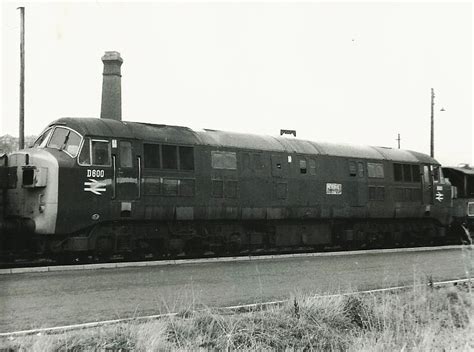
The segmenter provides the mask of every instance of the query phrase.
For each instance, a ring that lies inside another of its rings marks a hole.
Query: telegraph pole
[[[434,99],[435,97],[434,90],[435,89],[431,88],[431,116],[430,143],[430,155],[433,159],[434,155]]]
[[[398,142],[398,149],[400,149],[400,141],[401,143],[400,133],[398,133],[398,138],[396,139]]]
[[[25,71],[25,7],[19,7],[20,11],[21,26],[20,43],[20,90],[19,113],[19,149],[24,149],[24,93]]]

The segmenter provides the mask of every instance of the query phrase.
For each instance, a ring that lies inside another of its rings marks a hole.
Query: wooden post
[[[20,43],[20,85],[19,118],[19,149],[24,149],[24,93],[25,71],[25,11],[24,7],[19,7],[20,11],[21,26]]]

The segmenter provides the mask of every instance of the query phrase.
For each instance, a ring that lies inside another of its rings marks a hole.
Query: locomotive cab
[[[449,179],[454,187],[453,202],[453,217],[458,223],[463,224],[472,232],[474,231],[474,168],[468,165],[461,165],[457,167],[444,167],[443,171]]]
[[[6,234],[3,238],[8,243],[17,243],[31,240],[31,235],[52,235],[56,233],[56,224],[58,209],[58,202],[59,170],[63,165],[73,164],[83,137],[78,133],[66,127],[53,125],[48,127],[35,142],[32,147],[11,153],[4,159],[3,186],[3,208],[2,232]]]

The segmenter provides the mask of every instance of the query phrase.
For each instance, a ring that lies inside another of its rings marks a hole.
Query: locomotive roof
[[[71,128],[84,135],[112,138],[123,138],[143,140],[160,143],[167,143],[189,145],[207,145],[222,148],[226,147],[253,150],[259,150],[295,153],[324,155],[381,160],[390,160],[404,162],[417,162],[435,164],[439,164],[436,160],[425,154],[412,151],[382,147],[364,146],[318,142],[289,138],[219,131],[207,129],[200,131],[195,131],[187,127],[134,122],[130,122],[96,118],[62,118],[53,122],[48,126],[57,125],[64,125]]]

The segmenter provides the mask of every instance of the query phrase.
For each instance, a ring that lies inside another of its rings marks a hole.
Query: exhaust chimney
[[[121,111],[121,67],[123,60],[118,52],[114,51],[107,51],[102,58],[104,64],[102,94],[101,109],[101,113],[100,117],[110,119],[121,121],[122,120]]]

